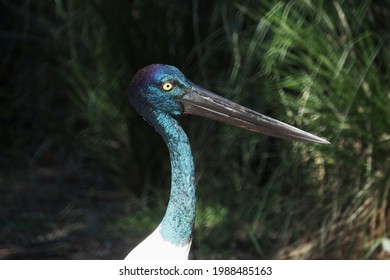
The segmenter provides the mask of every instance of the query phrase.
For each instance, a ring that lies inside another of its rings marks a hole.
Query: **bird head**
[[[153,64],[140,69],[134,76],[130,84],[128,93],[130,101],[140,115],[147,119],[147,115],[151,112],[161,112],[175,117],[184,114],[191,114],[208,118],[259,133],[286,139],[326,144],[330,144],[328,141],[319,137],[269,117],[247,108],[222,97],[195,84],[191,81],[179,70],[174,66],[159,64]]]
[[[183,107],[178,101],[178,99],[191,89],[190,81],[185,77],[183,73],[173,66],[160,64],[153,64],[140,69],[134,76],[129,87],[129,99],[133,106],[137,109],[138,113],[142,115],[142,112],[149,109],[156,111],[164,112],[170,115],[177,116],[183,113]]]

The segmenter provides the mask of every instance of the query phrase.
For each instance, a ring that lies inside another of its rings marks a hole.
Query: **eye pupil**
[[[164,91],[169,91],[173,88],[173,84],[169,82],[165,82],[167,83],[164,83],[162,87]]]

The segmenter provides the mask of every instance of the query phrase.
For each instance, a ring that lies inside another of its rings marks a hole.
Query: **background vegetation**
[[[198,209],[191,259],[389,259],[390,197],[390,102],[389,1],[314,1],[310,0],[214,1],[197,0],[189,1],[122,0],[114,1],[3,1],[0,10],[1,64],[0,69],[0,258],[120,259],[158,224],[164,212],[169,194],[170,170],[167,150],[160,138],[135,112],[127,103],[126,88],[133,74],[140,68],[151,63],[175,64],[194,82],[259,111],[328,139],[332,145],[325,146],[290,142],[258,135],[211,121],[186,116],[180,119],[191,141],[197,167]]]

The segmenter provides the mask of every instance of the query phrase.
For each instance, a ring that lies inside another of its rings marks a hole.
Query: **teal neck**
[[[161,224],[161,234],[164,239],[177,246],[181,246],[189,243],[191,239],[195,218],[195,210],[196,206],[194,164],[191,150],[188,138],[183,129],[174,118],[166,114],[162,113],[157,114],[153,113],[154,117],[150,122],[165,141],[169,150],[171,165],[171,191],[167,209]]]

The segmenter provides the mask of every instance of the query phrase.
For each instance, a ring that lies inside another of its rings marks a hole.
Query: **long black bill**
[[[178,99],[183,105],[184,109],[184,113],[191,114],[208,118],[252,131],[258,133],[264,134],[285,139],[327,144],[331,144],[326,140],[314,135],[282,122],[264,115],[233,102],[209,91],[197,85],[193,84],[193,88]]]

